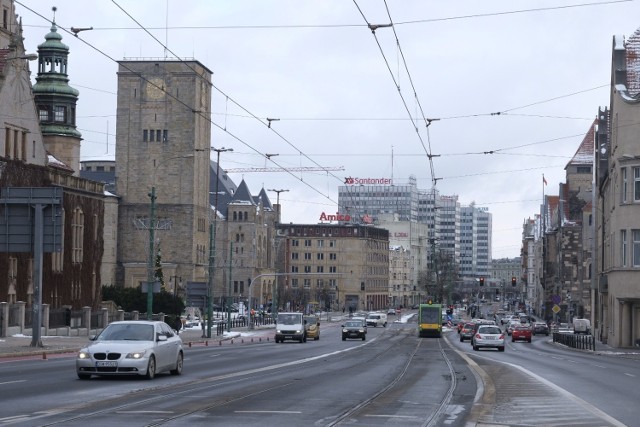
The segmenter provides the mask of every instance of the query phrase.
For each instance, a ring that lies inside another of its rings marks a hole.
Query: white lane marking
[[[625,373],[623,374],[631,377],[635,377],[636,375],[628,373]]]
[[[0,385],[11,384],[15,383],[26,382],[26,380],[16,380],[14,381],[0,382]]]
[[[233,411],[236,413],[253,413],[274,414],[300,414],[303,412],[299,411],[280,411],[272,410],[274,411],[258,410],[246,410],[242,411]]]
[[[117,414],[172,414],[175,412],[171,411],[159,411],[143,410],[139,410],[135,411],[134,410],[130,411],[116,411]]]
[[[602,365],[596,364],[594,364],[592,365],[600,368],[607,368],[607,367]]]
[[[372,414],[370,415],[368,414],[364,416],[367,417],[373,417],[388,418],[392,418],[411,419],[416,419],[419,417],[414,416],[394,415],[388,415],[384,414],[376,415]]]

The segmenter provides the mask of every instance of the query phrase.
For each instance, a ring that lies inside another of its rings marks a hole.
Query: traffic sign
[[[559,304],[561,301],[561,297],[558,295],[553,295],[551,299],[554,304]]]
[[[553,306],[552,311],[556,314],[558,314],[561,310],[561,309],[557,304]]]

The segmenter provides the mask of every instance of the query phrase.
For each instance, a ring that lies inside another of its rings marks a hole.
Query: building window
[[[626,230],[621,230],[621,265],[622,267],[626,267],[627,252],[627,235]]]
[[[298,271],[298,266],[291,266],[291,272],[293,273],[297,273]]]
[[[322,253],[318,253],[317,256],[317,260],[323,260],[324,258],[324,254]]]
[[[633,168],[634,172],[634,201],[640,201],[640,167],[635,167]]]
[[[168,132],[167,130],[163,130],[162,138],[162,142],[167,142],[168,140]]]
[[[324,247],[324,240],[318,240],[317,242],[317,246],[320,247]]]
[[[157,142],[161,142],[162,140],[162,131],[160,130],[156,130],[156,140]]]
[[[295,278],[291,280],[291,284],[292,288],[297,288],[299,286],[298,281],[298,280],[299,279]]]
[[[337,267],[335,266],[330,266],[329,268],[329,272],[332,273],[336,273],[337,271]]]
[[[324,270],[323,266],[317,266],[317,273],[323,273],[324,271]]]
[[[84,212],[79,208],[75,208],[72,221],[72,262],[77,263],[81,263],[83,258],[83,248],[84,226]]]
[[[307,260],[311,260],[311,253],[305,253],[304,255],[304,259]]]
[[[155,133],[154,130],[150,130],[149,133],[149,140],[150,142],[154,142]]]
[[[291,246],[298,247],[299,245],[299,240],[296,239],[292,240],[291,245]]]
[[[330,253],[329,255],[329,259],[332,260],[336,260],[337,258],[337,254],[335,253]]]
[[[633,267],[640,267],[640,230],[632,230],[633,236],[632,235],[633,241]]]
[[[143,130],[143,142],[147,142],[148,140],[148,130],[144,129],[146,130]]]
[[[310,286],[311,280],[309,279],[304,279],[304,288],[310,288]]]
[[[66,120],[66,107],[62,106],[56,106],[54,112],[54,121],[56,122],[60,122],[64,123]]]
[[[39,117],[40,121],[49,121],[49,110],[45,107],[41,107],[39,110]]]
[[[627,168],[622,168],[621,171],[621,203],[626,203],[627,201]]]
[[[294,260],[298,260],[299,258],[299,254],[296,252],[292,252],[291,255],[291,259]]]
[[[307,247],[311,247],[312,245],[312,241],[308,239],[307,238],[304,242],[304,246]]]
[[[311,273],[311,266],[305,266],[304,268],[304,272],[307,273]]]

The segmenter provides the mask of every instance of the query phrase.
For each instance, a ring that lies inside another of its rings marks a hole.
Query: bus
[[[431,303],[427,304],[420,304],[418,314],[418,333],[419,337],[432,336],[441,337],[442,331],[442,310],[443,308],[441,304],[434,304]]]

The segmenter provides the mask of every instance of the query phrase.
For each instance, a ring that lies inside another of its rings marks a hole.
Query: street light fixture
[[[210,226],[209,263],[208,273],[207,296],[207,338],[211,338],[213,310],[213,303],[212,299],[213,295],[213,282],[215,258],[216,234],[219,187],[219,172],[220,168],[219,164],[220,158],[220,153],[233,151],[233,148],[213,148],[212,146],[211,150],[217,152],[216,169],[216,177],[214,209],[214,217],[213,222]]]
[[[276,192],[277,194],[277,200],[276,204],[278,207],[276,222],[279,223],[280,223],[280,218],[281,210],[279,201],[280,193],[283,192],[287,192],[290,190],[286,189],[278,189],[280,190],[272,189],[267,190],[269,191]]]

